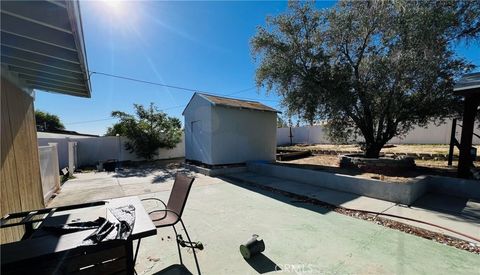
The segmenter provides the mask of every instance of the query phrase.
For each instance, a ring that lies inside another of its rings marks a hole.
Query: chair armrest
[[[154,200],[159,202],[162,203],[162,204],[166,210],[167,206],[166,205],[162,200],[155,198],[144,198],[146,199],[141,199],[141,201],[143,201]]]
[[[165,210],[155,210],[147,213],[149,214],[159,211],[164,211],[168,208],[167,207],[165,203],[161,200],[156,198],[144,198],[146,199],[141,199],[142,203],[144,201],[155,201],[159,202],[163,205],[164,209]],[[165,214],[161,219],[165,218],[167,214],[166,211]]]

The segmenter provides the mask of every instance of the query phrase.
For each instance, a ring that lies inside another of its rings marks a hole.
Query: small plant
[[[109,128],[106,135],[118,135],[127,137],[129,140],[126,144],[126,149],[135,153],[139,157],[149,160],[153,159],[159,149],[164,148],[173,149],[181,140],[181,123],[178,118],[170,117],[160,111],[152,102],[148,108],[138,104],[134,104],[135,111],[135,115],[128,114],[120,111],[113,111],[112,116],[121,120]]]

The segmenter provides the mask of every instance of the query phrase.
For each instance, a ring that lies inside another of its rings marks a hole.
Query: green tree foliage
[[[125,124],[121,123],[115,123],[115,124],[108,128],[106,133],[105,136],[114,136],[118,135],[121,136],[126,136],[127,132],[127,127]]]
[[[330,136],[336,141],[346,141],[358,135],[363,136],[366,157],[377,157],[384,144],[395,136],[404,135],[415,125],[425,125],[431,121],[440,121],[453,112],[452,106],[458,106],[460,99],[453,95],[452,91],[455,78],[472,68],[471,64],[455,55],[453,50],[455,43],[464,38],[475,41],[479,35],[479,1],[340,1],[333,9],[317,10],[312,3],[290,2],[288,11],[280,15],[267,18],[267,26],[258,28],[257,34],[252,38],[252,53],[259,64],[256,73],[257,86],[266,86],[268,91],[274,91],[280,95],[288,115],[299,114],[301,119],[311,123],[318,119],[327,119]]]
[[[135,152],[137,156],[150,160],[156,155],[158,149],[163,148],[173,149],[180,141],[182,132],[180,119],[168,116],[159,110],[152,102],[149,107],[145,107],[139,104],[134,104],[135,111],[135,115],[128,114],[120,111],[113,111],[111,116],[119,119],[120,121],[108,129],[107,135],[114,135],[118,134],[126,137],[130,140],[126,144],[126,149],[131,152]]]
[[[37,128],[38,129],[42,131],[46,131],[63,130],[65,129],[65,127],[60,120],[58,116],[47,112],[39,111],[35,111],[35,117]]]

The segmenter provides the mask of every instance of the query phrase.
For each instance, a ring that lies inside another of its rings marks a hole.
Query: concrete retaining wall
[[[407,183],[391,183],[378,180],[361,178],[353,176],[332,173],[306,169],[295,168],[271,164],[261,163],[248,163],[247,167],[249,171],[263,175],[276,177],[308,184],[317,186],[356,194],[389,201],[403,204],[410,205],[427,192],[444,194],[458,197],[474,199],[480,199],[480,182],[475,180],[470,180],[438,176],[420,176],[413,179]]]
[[[428,186],[428,191],[430,192],[437,193],[454,196],[466,198],[471,198],[480,200],[480,181],[447,177],[437,176],[427,176],[426,179]]]
[[[417,199],[426,192],[427,184],[424,178],[419,178],[407,183],[397,184],[399,183],[390,183],[372,179],[366,179],[352,176],[312,170],[296,168],[270,164],[258,163],[247,163],[248,170],[259,174],[281,178],[326,188],[343,191],[366,196],[403,204],[410,205]]]

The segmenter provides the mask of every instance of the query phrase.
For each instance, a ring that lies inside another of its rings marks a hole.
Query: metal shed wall
[[[227,106],[215,103],[211,101],[203,94],[195,94],[184,111],[185,121],[185,152],[187,160],[192,160],[211,165],[220,165],[244,163],[250,161],[271,161],[275,160],[276,148],[276,123],[277,115],[276,111],[264,110],[258,110],[233,106]],[[228,100],[228,98],[221,98]]]
[[[208,164],[211,164],[212,160],[211,156],[212,148],[212,129],[211,122],[212,114],[211,103],[201,96],[195,95],[191,100],[184,112],[185,122],[185,156],[187,160],[193,160]]]
[[[220,106],[212,106],[212,148],[211,165],[244,163],[250,161],[274,161],[276,153],[276,122],[277,114],[274,112],[245,109],[232,108]]]

